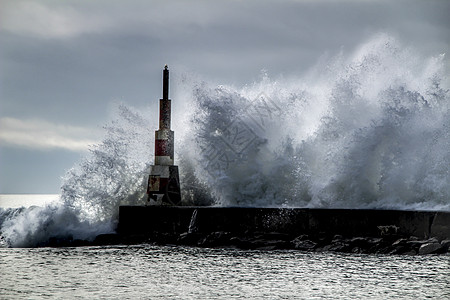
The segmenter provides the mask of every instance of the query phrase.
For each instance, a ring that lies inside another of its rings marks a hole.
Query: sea
[[[142,244],[138,245],[97,246],[52,248],[48,247],[0,247],[0,299],[285,299],[450,299],[450,255],[438,255],[411,256],[405,255],[372,255],[276,250],[269,251],[186,247],[181,246]],[[15,209],[19,206],[29,209],[34,206],[44,206],[58,199],[59,195],[0,195],[1,210]]]
[[[272,77],[264,70],[257,80],[244,86],[217,85],[192,74],[181,75],[172,82],[172,128],[175,133],[175,163],[179,166],[182,197],[185,204],[223,206],[390,209],[450,211],[450,74],[444,53],[427,57],[388,34],[380,33],[363,42],[352,52],[322,57],[311,70],[298,70],[298,75]],[[297,251],[254,251],[231,249],[211,249],[149,245],[61,248],[44,247],[50,238],[93,240],[98,234],[113,233],[117,227],[119,205],[144,205],[149,171],[154,159],[154,135],[158,122],[150,108],[136,108],[120,102],[112,111],[111,121],[104,125],[104,138],[62,176],[60,192],[56,195],[0,195],[0,299],[82,298],[207,299],[450,299],[450,259],[448,255],[409,256],[312,253]]]

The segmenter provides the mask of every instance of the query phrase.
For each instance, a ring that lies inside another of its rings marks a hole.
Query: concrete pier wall
[[[442,240],[450,238],[450,212],[421,211],[379,210],[336,209],[275,208],[227,207],[190,207],[150,206],[121,206],[119,210],[119,222],[118,233],[123,234],[148,234],[161,233],[180,234],[186,232],[196,232],[205,234],[213,232],[229,232],[235,234],[241,234],[259,232],[274,232],[297,236],[302,234],[315,235],[325,234],[330,235],[377,237],[386,234],[393,234],[403,237],[415,236],[419,238],[435,237]]]

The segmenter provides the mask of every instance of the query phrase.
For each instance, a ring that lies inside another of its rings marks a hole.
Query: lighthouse
[[[155,133],[155,150],[154,165],[151,166],[147,189],[148,198],[147,200],[148,204],[157,205],[178,205],[181,201],[178,166],[174,165],[174,131],[170,130],[171,122],[171,101],[169,98],[169,71],[166,64],[163,71],[163,97],[160,101],[159,128]]]

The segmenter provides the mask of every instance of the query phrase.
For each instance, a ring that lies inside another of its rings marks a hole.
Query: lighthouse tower
[[[159,128],[155,133],[155,156],[154,165],[151,166],[147,189],[148,199],[148,204],[161,205],[178,205],[181,200],[179,178],[178,166],[174,165],[174,132],[170,129],[171,121],[171,101],[169,98],[169,72],[167,64],[163,71],[163,97],[160,102]]]

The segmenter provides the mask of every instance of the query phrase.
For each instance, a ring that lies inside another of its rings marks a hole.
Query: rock
[[[348,243],[343,242],[339,241],[323,247],[322,248],[323,251],[327,251],[342,252],[351,252],[352,248]]]
[[[406,245],[410,250],[410,252],[413,251],[417,254],[417,251],[418,253],[420,247],[424,244],[428,242],[424,241],[420,241],[420,240],[418,241],[408,241],[407,240]],[[405,254],[407,254],[406,252]]]
[[[378,229],[381,236],[383,236],[396,235],[399,229],[400,229],[398,226],[394,225],[386,225],[382,226],[377,226]]]
[[[318,244],[310,240],[298,240],[298,238],[297,238],[290,242],[294,246],[294,248],[298,250],[311,251],[315,249],[317,245]]]
[[[204,238],[199,240],[197,245],[203,247],[216,247],[221,245],[225,245],[229,244],[230,237],[231,237],[230,233],[221,231],[219,232],[213,232],[208,235]]]
[[[332,242],[332,237],[330,236],[325,232],[319,232],[319,234],[312,240],[317,241],[318,245],[322,245],[321,246],[329,244]]]
[[[393,247],[402,246],[406,245],[407,240],[403,238],[396,240],[392,245]]]
[[[352,252],[355,253],[362,253],[369,249],[370,248],[376,243],[372,241],[374,240],[373,239],[364,237],[357,237],[350,239],[348,242],[352,248],[356,248],[360,249],[358,251],[360,252],[353,252],[353,249]]]
[[[422,241],[411,241],[407,240],[397,245],[395,254],[416,255],[420,247],[423,243]]]
[[[230,241],[230,244],[239,248],[244,249],[254,249],[255,247],[255,246],[249,238],[241,237],[231,237],[229,241]]]
[[[298,241],[303,240],[308,240],[310,239],[308,235],[304,234],[301,235],[295,238],[295,240],[300,240]]]
[[[398,245],[394,247],[393,246],[393,250],[391,247],[391,250],[387,253],[392,254],[404,254],[409,252],[410,250],[409,248],[403,245]]]
[[[289,242],[287,242],[283,240],[258,240],[254,242],[255,246],[255,249],[260,250],[269,250],[284,249],[288,249],[290,245]]]
[[[354,253],[376,253],[386,242],[381,238],[365,237],[356,237],[349,240],[346,240],[345,243],[349,244],[349,247],[352,248],[351,252]],[[384,246],[387,246],[391,243],[387,243],[388,244]]]
[[[450,250],[450,241],[448,238],[447,240],[443,240],[442,239],[441,244],[446,251]]]
[[[201,235],[197,233],[192,233],[186,232],[181,234],[180,234],[177,240],[177,244],[188,245],[197,245],[199,241],[202,237]]]
[[[383,242],[383,239],[381,238],[369,238],[368,240],[370,244],[374,245],[379,244]]]
[[[237,246],[241,247],[239,248],[250,249],[267,250],[271,248],[274,249],[285,249],[290,248],[289,246],[289,242],[282,240],[270,240],[262,238],[259,236],[257,237],[252,237],[240,238],[240,245],[238,242]]]
[[[342,235],[337,234],[335,235],[334,236],[332,240],[335,241],[339,241],[344,239]]]
[[[359,247],[354,247],[351,251],[351,253],[359,254],[364,253],[364,250]]]
[[[275,250],[279,249],[277,246],[273,245],[267,245],[269,246],[264,246],[255,248],[255,250],[258,250],[267,251]]]
[[[427,242],[430,243],[439,243],[439,241],[436,237],[432,237],[428,239]]]
[[[414,250],[410,250],[410,251],[405,252],[402,254],[407,255],[415,255],[418,253]]]
[[[380,249],[381,249],[388,246],[388,243],[381,238],[368,238],[369,246],[366,252],[364,253],[380,253]]]
[[[419,247],[419,254],[423,255],[430,254],[439,253],[444,249],[443,246],[439,243],[434,242],[430,243],[426,243]]]
[[[149,236],[145,235],[146,237],[146,242],[154,242],[160,244],[177,244],[179,240],[179,235],[174,233],[160,232],[154,232],[153,234]]]
[[[374,249],[373,248],[373,253],[380,254],[389,254],[392,250],[392,248],[388,246],[382,245],[384,246],[379,246],[378,248]]]

